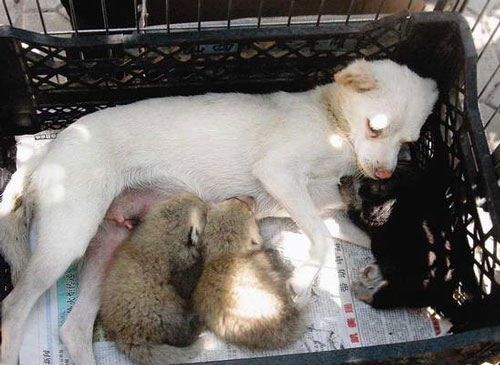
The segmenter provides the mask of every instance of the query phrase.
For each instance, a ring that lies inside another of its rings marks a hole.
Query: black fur
[[[352,180],[344,179],[341,185],[341,192],[348,207],[348,215],[353,222],[369,234],[372,244],[372,252],[384,280],[364,285],[375,293],[366,302],[377,308],[438,306],[443,307],[453,306],[452,295],[455,287],[453,271],[447,267],[446,253],[439,251],[445,251],[446,244],[437,224],[441,219],[439,215],[441,194],[412,168],[397,168],[393,178],[386,180],[376,180],[364,179],[360,181],[359,191],[355,192],[355,186]],[[429,262],[429,251],[437,252],[433,264]],[[366,269],[364,274],[370,274],[370,269]]]

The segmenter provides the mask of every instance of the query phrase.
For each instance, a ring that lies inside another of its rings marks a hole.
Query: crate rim
[[[398,343],[337,350],[324,351],[250,358],[229,360],[204,362],[199,364],[237,364],[242,365],[253,364],[260,364],[264,365],[273,364],[335,364],[358,363],[365,364],[370,363],[398,363],[394,361],[402,360],[404,364],[409,360],[425,359],[431,354],[451,352],[481,344],[491,344],[497,347],[500,356],[500,326],[498,327],[487,327],[458,334],[446,335],[437,338]]]
[[[130,47],[150,45],[191,44],[202,42],[206,43],[212,41],[221,43],[221,40],[226,42],[242,40],[251,41],[286,38],[297,36],[312,38],[324,38],[332,35],[349,34],[368,31],[382,27],[397,20],[411,19],[409,11],[403,11],[384,17],[376,21],[351,23],[347,25],[342,23],[328,24],[322,24],[318,26],[308,25],[284,26],[253,28],[223,29],[195,31],[182,31],[168,33],[164,31],[154,30],[139,33],[133,32],[128,34],[92,35],[69,37],[62,37],[25,30],[8,25],[0,26],[0,38],[13,38],[42,44],[46,46],[63,47],[89,47],[119,45]]]

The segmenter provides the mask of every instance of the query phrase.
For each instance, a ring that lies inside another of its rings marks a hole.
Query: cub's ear
[[[189,239],[189,245],[196,245],[199,243],[201,236],[206,224],[206,209],[200,209],[200,207],[193,207],[189,212],[189,219],[190,227],[188,241]]]
[[[334,75],[334,80],[341,85],[348,87],[358,92],[365,92],[374,89],[376,86],[376,80],[374,79],[369,67],[367,61],[363,60],[357,60],[352,63],[342,70],[338,72]]]
[[[189,231],[188,238],[188,247],[197,246],[198,243],[200,238],[200,233],[196,227],[192,226],[191,226]]]

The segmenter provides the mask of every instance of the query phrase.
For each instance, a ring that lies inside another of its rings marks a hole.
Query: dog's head
[[[337,97],[338,102],[336,107],[340,108],[341,118],[346,124],[347,132],[354,149],[358,167],[364,175],[376,179],[385,179],[390,177],[396,166],[398,153],[403,143],[415,141],[419,138],[420,130],[437,100],[438,94],[436,84],[433,80],[420,77],[406,67],[387,60],[367,62],[361,59],[352,63],[341,71],[335,74]]]

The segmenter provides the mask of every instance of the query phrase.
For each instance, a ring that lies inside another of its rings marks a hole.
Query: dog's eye
[[[369,134],[371,138],[375,138],[379,137],[382,133],[383,128],[376,128],[379,126],[375,126],[368,117],[366,120],[367,121],[367,125],[369,132]]]
[[[259,245],[259,243],[253,240],[251,241],[252,245]]]

